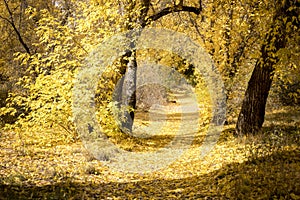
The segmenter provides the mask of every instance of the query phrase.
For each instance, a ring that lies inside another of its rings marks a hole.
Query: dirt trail
[[[198,107],[196,98],[191,93],[186,90],[173,90],[168,94],[168,98],[172,100],[166,105],[154,104],[150,107],[149,112],[145,112],[137,111],[136,116],[136,118],[137,122],[142,121],[149,121],[150,115],[152,121],[157,121],[164,120],[168,117],[168,120],[182,120],[182,117],[186,118],[189,114],[193,118],[197,118],[199,109]]]

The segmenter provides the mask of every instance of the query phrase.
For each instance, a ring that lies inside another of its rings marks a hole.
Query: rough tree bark
[[[137,65],[135,51],[131,51],[131,56],[129,59],[127,63],[126,71],[123,82],[121,92],[121,127],[122,125],[121,130],[127,133],[128,133],[132,132],[132,128],[134,119],[134,113],[133,109],[137,108],[136,107],[136,81]]]
[[[285,47],[287,38],[289,34],[287,26],[293,24],[299,27],[300,26],[294,23],[298,23],[293,19],[293,15],[296,19],[299,14],[299,9],[294,9],[289,9],[298,4],[298,8],[299,8],[299,3],[297,3],[297,0],[288,0],[282,1],[278,0],[276,3],[277,7],[276,11],[274,15],[272,25],[269,32],[267,33],[265,42],[262,46],[260,51],[262,56],[257,62],[251,77],[248,83],[248,87],[245,94],[241,109],[236,126],[236,134],[241,135],[254,134],[260,131],[264,121],[265,111],[267,99],[271,86],[275,69],[275,65],[278,61],[276,54],[280,49]]]

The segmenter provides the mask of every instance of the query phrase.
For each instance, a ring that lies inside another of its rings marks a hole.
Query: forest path
[[[195,96],[190,92],[186,90],[172,90],[168,95],[168,99],[171,99],[167,105],[153,104],[150,108],[148,112],[141,111],[137,111],[135,117],[134,130],[133,128],[134,136],[138,137],[140,134],[145,135],[153,136],[154,135],[175,135],[178,131],[179,127],[185,130],[184,133],[186,135],[194,133],[197,129],[197,125],[199,117],[199,108]]]
[[[136,113],[133,131],[130,138],[121,141],[121,149],[113,150],[113,153],[108,153],[112,156],[107,164],[109,166],[122,171],[141,172],[157,170],[170,164],[180,157],[186,150],[190,148],[196,138],[200,146],[206,133],[205,131],[201,132],[199,130],[199,110],[196,98],[191,92],[187,92],[183,90],[177,90],[175,91],[171,91],[168,98],[173,99],[166,105],[160,105],[156,104],[152,105],[148,112],[141,111]],[[129,148],[125,148],[127,143],[129,143]],[[130,142],[131,139],[134,143],[134,144]]]

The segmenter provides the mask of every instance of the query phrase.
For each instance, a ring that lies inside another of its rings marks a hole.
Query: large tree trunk
[[[258,132],[261,128],[263,124],[264,120],[266,104],[273,77],[274,70],[274,66],[278,61],[276,54],[280,49],[285,47],[288,35],[287,28],[288,24],[291,26],[293,21],[293,16],[297,17],[299,13],[295,10],[291,9],[287,10],[298,3],[296,0],[292,1],[287,0],[283,2],[279,1],[277,3],[278,9],[277,9],[273,19],[273,23],[270,30],[266,36],[266,41],[264,45],[262,45],[261,51],[262,57],[258,60],[256,64],[248,85],[244,98],[241,109],[236,126],[236,134],[240,135],[249,134],[254,134]]]
[[[135,48],[136,44],[135,43],[140,33],[141,32],[133,33],[133,40],[130,45],[131,45],[130,50],[124,55],[125,61],[127,58],[126,71],[122,82],[121,95],[121,113],[119,113],[119,118],[121,122],[121,130],[126,133],[131,133],[132,131],[134,119],[134,109],[136,109],[136,81],[137,67],[136,52]],[[138,17],[137,24],[143,27],[147,26],[146,25],[145,21],[150,5],[150,0],[141,0],[142,6],[141,13]],[[128,30],[132,30],[134,28],[129,25]],[[134,2],[130,7],[134,8]],[[134,19],[130,19],[131,22]]]
[[[245,94],[242,106],[238,119],[236,127],[236,131],[238,135],[245,134],[249,134],[258,132],[262,126],[264,119],[266,103],[269,91],[271,86],[272,80],[272,74],[274,70],[272,64],[265,65],[265,62],[258,62],[255,67],[250,80],[248,84],[248,87]]]
[[[126,72],[124,76],[123,84],[122,85],[121,104],[122,108],[121,109],[122,116],[121,123],[121,130],[127,133],[131,133],[134,120],[134,110],[136,107],[136,81],[137,65],[135,52],[133,51],[129,60],[127,64]]]

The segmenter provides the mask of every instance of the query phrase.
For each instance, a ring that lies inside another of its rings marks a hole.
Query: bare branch
[[[198,15],[200,14],[202,10],[201,5],[199,8],[190,6],[183,6],[179,4],[172,7],[169,7],[165,8],[156,14],[153,15],[148,18],[142,26],[144,27],[150,23],[150,22],[155,21],[161,18],[162,17],[167,15],[171,13],[178,12],[189,12],[194,13]]]
[[[0,18],[4,20],[10,24],[12,23],[9,19],[0,15]]]
[[[13,24],[14,22],[13,15],[10,9],[6,0],[3,0],[6,8],[8,12],[11,19],[10,19]]]
[[[9,14],[10,19],[0,16],[0,18],[8,22],[12,27],[16,34],[19,41],[24,48],[27,53],[30,54],[30,50],[29,48],[23,39],[19,30],[18,30],[14,21],[13,14],[11,10],[8,5],[7,1],[5,0],[3,0],[4,3],[7,10]]]
[[[196,31],[203,41],[205,41],[204,35],[202,34],[201,33],[198,27],[197,23],[192,17],[189,12],[189,17],[190,21],[196,30]]]

